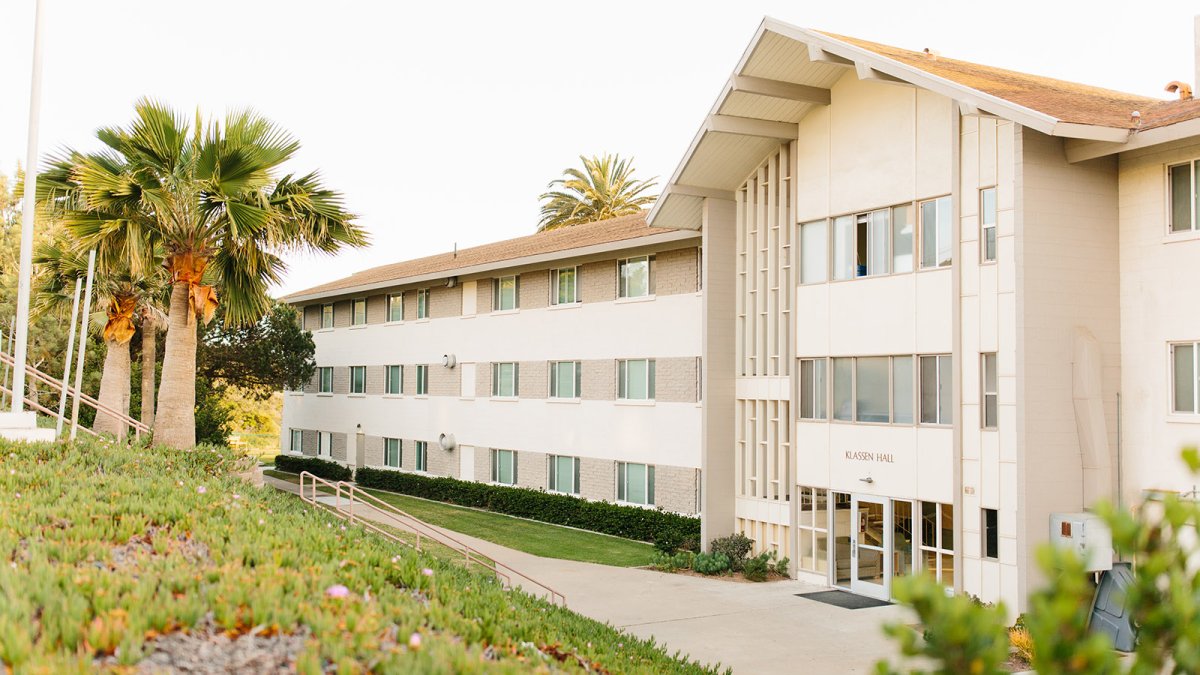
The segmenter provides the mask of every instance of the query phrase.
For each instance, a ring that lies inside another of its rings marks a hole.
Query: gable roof
[[[648,227],[644,211],[636,214],[541,232],[535,234],[376,267],[361,271],[344,278],[292,293],[282,298],[284,302],[314,299],[435,278],[523,264],[538,256],[563,258],[587,253],[589,248],[618,243],[628,244],[620,248],[630,248],[640,245],[695,237],[696,233],[686,232],[677,233],[669,229]]]

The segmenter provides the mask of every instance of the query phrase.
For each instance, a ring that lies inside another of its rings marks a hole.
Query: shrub
[[[405,494],[432,500],[470,507],[653,543],[663,551],[673,542],[685,542],[688,538],[699,539],[700,519],[664,511],[628,506],[529,489],[494,485],[443,477],[431,477],[383,469],[360,468],[356,480],[360,486]]]
[[[1009,632],[1009,637],[1010,643],[1016,654],[1029,663],[1033,663],[1034,644],[1031,634],[1024,627],[1012,627]]]
[[[277,456],[274,461],[275,468],[280,471],[299,474],[303,471],[307,471],[318,477],[332,481],[350,481],[353,477],[353,469],[338,463],[313,457],[308,457],[282,454]]]
[[[789,572],[789,566],[790,560],[787,556],[778,560],[775,564],[774,570],[778,575],[788,576]]]
[[[694,554],[688,551],[683,551],[675,554],[669,554],[660,552],[656,554],[651,564],[651,567],[660,571],[672,573],[682,569],[691,569],[693,564]]]
[[[678,530],[667,530],[656,534],[653,544],[659,551],[667,554],[671,554],[680,549],[687,538],[685,534]]]
[[[692,566],[693,570],[702,574],[709,575],[715,575],[722,574],[730,570],[731,566],[731,561],[724,553],[699,553],[694,556]]]
[[[753,540],[739,533],[715,539],[710,544],[710,553],[716,554],[721,553],[729,560],[732,571],[741,571],[744,564],[753,546]]]
[[[743,564],[743,575],[748,581],[761,582],[766,581],[768,574],[772,568],[772,555],[768,553],[763,553],[759,555],[748,559]]]

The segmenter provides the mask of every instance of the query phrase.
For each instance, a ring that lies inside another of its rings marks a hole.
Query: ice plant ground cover
[[[656,645],[519,592],[507,591],[481,573],[382,540],[271,489],[254,489],[233,474],[242,466],[238,456],[223,448],[199,448],[190,452],[91,443],[23,445],[0,441],[0,665],[16,671],[80,672],[135,663],[194,658],[196,650],[218,644],[242,655],[263,644],[259,659],[284,658],[300,672],[513,672],[544,668],[604,672],[712,672]]]

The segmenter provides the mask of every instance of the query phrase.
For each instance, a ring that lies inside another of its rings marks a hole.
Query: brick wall
[[[518,398],[535,399],[543,399],[548,397],[548,363],[544,361],[527,361],[518,363]]]
[[[493,290],[494,280],[490,278],[485,278],[477,280],[477,298],[476,313],[481,314],[488,313],[492,311]]]
[[[458,451],[445,451],[435,440],[429,442],[427,448],[427,469],[429,473],[440,476],[459,477],[459,462]]]
[[[431,288],[429,304],[429,318],[444,318],[462,316],[462,290],[460,285],[450,289],[442,285]]]
[[[655,268],[655,295],[665,295],[694,292],[698,290],[698,261],[696,247],[656,253]]]
[[[383,394],[385,391],[386,375],[386,366],[381,366],[374,365],[370,366],[366,366],[366,394]]]
[[[364,439],[365,447],[364,466],[379,467],[384,466],[384,437],[365,435]]]
[[[655,370],[655,400],[665,402],[697,402],[697,359],[693,357],[674,358],[656,359]]]
[[[384,323],[387,319],[387,299],[386,295],[375,295],[367,297],[367,324],[373,324]]]
[[[587,400],[616,400],[616,368],[614,360],[584,360],[581,364],[582,371],[581,378],[581,398]]]
[[[461,392],[461,370],[457,368],[449,369],[438,363],[429,366],[429,384],[428,393],[432,396],[459,396]]]
[[[517,486],[536,489],[546,489],[548,480],[548,456],[544,453],[528,451],[516,451],[517,469]]]
[[[580,458],[580,497],[592,500],[598,500],[615,501],[616,494],[615,483],[615,462],[611,460],[588,458]]]
[[[316,456],[318,453],[318,432],[314,430],[302,430],[302,454],[309,456]]]
[[[338,461],[346,461],[348,449],[348,437],[346,433],[338,432],[332,432],[331,458]]]
[[[492,385],[492,364],[489,362],[476,363],[476,397],[490,397]]]
[[[491,448],[481,447],[476,447],[474,456],[475,476],[475,481],[487,483],[491,481],[491,473],[492,469],[491,462]]]
[[[303,390],[306,393],[317,393],[319,389],[319,376],[320,370],[318,367],[314,372],[310,380],[304,383]]]
[[[403,321],[409,321],[417,318],[417,290],[410,290],[403,292]]]
[[[352,300],[334,302],[334,327],[340,328],[347,327],[351,325],[353,307]]]
[[[520,275],[519,279],[520,309],[535,309],[547,307],[549,303],[549,272],[544,269]]]
[[[316,304],[303,307],[303,313],[304,321],[303,326],[305,330],[314,331],[320,328],[321,310],[321,304]]]
[[[696,468],[655,465],[655,505],[669,511],[690,514],[698,512],[697,499],[697,485],[699,472]]]
[[[585,303],[592,302],[610,301],[616,298],[617,288],[617,264],[613,261],[603,261],[581,265],[579,270],[580,280],[580,293],[581,301]]]
[[[334,394],[348,394],[349,392],[350,367],[339,366],[333,368],[332,387]]]
[[[402,389],[405,395],[416,395],[416,366],[413,364],[407,364],[403,366],[402,380],[403,384]],[[405,310],[407,313],[407,304]]]

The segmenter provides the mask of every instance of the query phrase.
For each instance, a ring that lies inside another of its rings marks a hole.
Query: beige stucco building
[[[1148,490],[1193,490],[1177,456],[1182,444],[1200,442],[1200,313],[1190,310],[1200,276],[1200,235],[1196,220],[1200,149],[1200,101],[1158,100],[1042,78],[808,30],[768,19],[760,26],[650,216],[651,225],[700,230],[704,249],[702,490],[705,539],[737,530],[793,559],[798,576],[888,599],[894,577],[926,569],[952,588],[1020,611],[1039,579],[1034,551],[1047,540],[1051,513],[1080,511],[1100,498],[1135,503]]]

